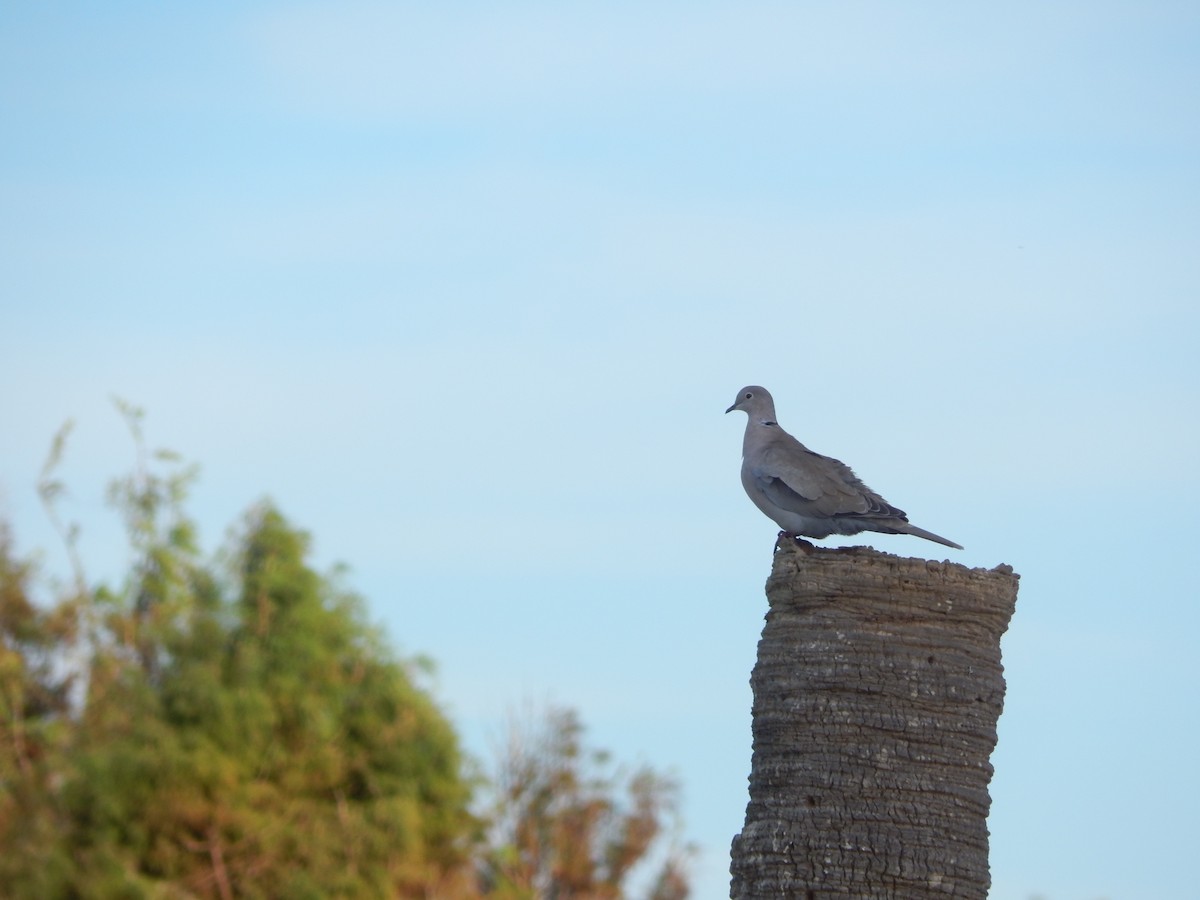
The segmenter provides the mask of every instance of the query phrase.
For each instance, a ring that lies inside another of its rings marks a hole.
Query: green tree
[[[61,666],[63,649],[74,645],[78,620],[76,603],[67,601],[46,612],[33,601],[31,588],[35,573],[32,562],[17,557],[9,527],[0,522],[0,849],[0,884],[29,896],[53,896],[64,884],[70,864],[57,840],[64,823],[60,808],[50,801],[65,765],[65,753],[71,723],[68,715],[72,676]]]
[[[177,466],[172,455],[144,453],[138,411],[123,406],[139,448],[135,473],[114,483],[109,496],[123,514],[135,559],[125,583],[88,592],[85,614],[88,650],[79,709],[66,716],[65,685],[53,685],[32,651],[52,643],[65,606],[40,618],[22,592],[30,574],[2,547],[5,625],[3,680],[5,703],[6,749],[0,773],[7,785],[29,784],[29,804],[55,827],[41,829],[46,856],[61,860],[52,881],[21,870],[5,883],[14,896],[142,897],[187,896],[222,898],[460,896],[474,889],[470,859],[479,827],[468,811],[470,787],[454,730],[419,683],[416,664],[395,658],[365,619],[361,600],[342,585],[340,574],[322,575],[309,564],[309,538],[267,503],[251,511],[221,566],[199,561],[192,524],[182,508],[194,472]],[[60,751],[52,779],[38,777],[28,761],[31,722],[68,729],[55,745]],[[4,866],[31,868],[12,854],[19,828],[3,830]],[[2,828],[23,812],[15,800],[0,811]],[[50,701],[57,718],[50,721],[41,709]]]

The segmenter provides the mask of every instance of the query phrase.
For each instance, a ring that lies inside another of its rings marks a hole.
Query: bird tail
[[[939,543],[946,546],[960,550],[964,549],[961,545],[943,537],[909,523],[905,523],[905,533]]]

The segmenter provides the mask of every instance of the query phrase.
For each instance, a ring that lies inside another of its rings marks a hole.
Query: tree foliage
[[[77,635],[77,607],[66,600],[48,612],[40,610],[32,598],[33,564],[17,558],[9,528],[0,522],[0,883],[19,888],[27,896],[51,896],[69,862],[58,839],[64,818],[54,798],[66,765],[66,751],[70,735],[68,714],[72,676],[60,670],[62,651],[73,646]]]
[[[673,838],[668,829],[677,822],[678,785],[645,766],[627,774],[612,766],[607,753],[586,748],[583,743],[583,726],[573,709],[550,709],[540,723],[511,722],[492,785],[493,804],[490,849],[485,862],[485,882],[494,896],[506,898],[621,898],[636,866],[646,860],[660,838]],[[688,895],[685,865],[688,850],[670,845],[647,894],[654,900],[678,900]]]
[[[494,828],[472,810],[477,783],[452,726],[421,684],[417,663],[394,656],[339,572],[321,574],[310,563],[310,539],[268,502],[252,508],[218,561],[203,561],[184,502],[195,473],[167,452],[146,453],[139,410],[120,404],[138,449],[135,470],[111,485],[108,498],[122,515],[133,559],[121,584],[88,587],[75,548],[79,530],[59,519],[55,503],[64,490],[54,476],[68,429],[57,436],[38,488],[69,550],[74,577],[53,603],[35,602],[36,566],[18,557],[8,528],[0,523],[0,883],[7,898],[61,898],[617,897],[631,866],[647,852],[671,792],[648,772],[629,791],[635,807],[624,813],[603,793],[616,785],[578,780],[579,726],[573,718],[555,720],[556,743],[538,758],[508,759],[504,795]],[[552,830],[535,849],[511,842],[509,827]],[[528,787],[513,794],[518,773]]]

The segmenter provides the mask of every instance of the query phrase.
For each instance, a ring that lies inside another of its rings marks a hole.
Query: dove
[[[863,483],[850,467],[838,460],[812,451],[782,428],[777,422],[773,398],[764,387],[748,386],[741,389],[726,413],[739,409],[749,415],[744,436],[741,479],[746,492],[757,507],[792,537],[824,538],[832,534],[851,535],[866,531],[894,534],[909,534],[961,550],[961,545],[910,523],[905,512],[891,505]]]

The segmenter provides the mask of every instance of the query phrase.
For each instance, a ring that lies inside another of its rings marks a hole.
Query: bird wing
[[[746,461],[754,482],[768,500],[781,508],[804,516],[819,517],[849,516],[905,518],[905,513],[889,504],[864,484],[848,466],[838,460],[812,451],[782,431],[775,439],[759,448],[753,459]]]

